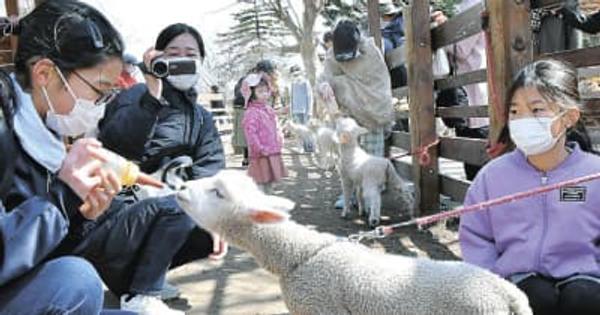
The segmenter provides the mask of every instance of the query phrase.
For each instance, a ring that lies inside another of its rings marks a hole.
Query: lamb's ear
[[[288,212],[294,208],[295,204],[291,200],[275,196],[265,195],[255,199],[256,201],[254,205],[250,205],[249,210],[249,216],[255,223],[276,223],[284,221],[289,218]]]
[[[346,144],[350,142],[351,137],[349,133],[344,131],[342,132],[335,132],[332,138],[335,143],[340,144]]]
[[[289,218],[289,214],[281,211],[275,210],[264,210],[250,209],[248,214],[251,220],[256,223],[265,224],[269,224],[283,222]]]

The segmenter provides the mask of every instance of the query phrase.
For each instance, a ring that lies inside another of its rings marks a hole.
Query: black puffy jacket
[[[100,123],[100,129],[99,140],[108,148],[131,160],[138,162],[142,171],[149,173],[153,173],[166,163],[179,156],[190,156],[195,163],[181,175],[185,181],[213,175],[225,166],[225,157],[221,141],[217,130],[213,123],[212,114],[196,103],[197,94],[192,90],[185,92],[178,91],[165,81],[164,85],[163,96],[160,101],[150,95],[146,85],[138,84],[120,94],[112,103],[107,106],[104,118]]]
[[[72,190],[53,173],[33,159],[25,150],[12,127],[12,113],[18,109],[16,105],[25,106],[24,102],[15,96],[13,82],[5,72],[0,71],[0,100],[2,100],[0,118],[1,122],[0,161],[0,173],[5,172],[0,194],[0,286],[28,272],[42,262],[50,258],[68,252],[80,243],[94,223],[84,218],[78,210],[83,202]]]

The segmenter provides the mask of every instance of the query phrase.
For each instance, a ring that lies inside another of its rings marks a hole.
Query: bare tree
[[[316,47],[317,41],[314,35],[314,30],[316,21],[325,6],[326,0],[303,0],[304,8],[301,18],[292,5],[290,0],[264,0],[264,4],[271,8],[275,12],[277,16],[291,32],[292,36],[297,40],[298,46],[288,47],[282,48],[282,51],[289,51],[293,49],[299,49],[310,84],[314,86],[316,79]]]

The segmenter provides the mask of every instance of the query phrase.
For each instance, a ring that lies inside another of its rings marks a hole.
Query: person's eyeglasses
[[[107,104],[114,100],[116,97],[121,91],[122,90],[114,88],[107,91],[103,91],[99,89],[92,84],[86,79],[76,71],[72,71],[76,76],[96,93],[101,96],[95,101],[96,106],[97,105],[102,104]]]

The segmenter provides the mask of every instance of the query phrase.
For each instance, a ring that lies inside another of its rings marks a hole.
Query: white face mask
[[[556,117],[526,118],[511,120],[509,122],[510,135],[517,148],[523,152],[526,156],[537,155],[548,151],[553,148],[563,133],[556,137],[553,136],[551,130],[553,122],[561,116]]]
[[[181,91],[186,91],[190,89],[195,86],[198,81],[200,77],[200,70],[201,64],[200,60],[194,58],[196,63],[196,73],[190,74],[170,75],[166,77],[167,80],[172,86]],[[190,59],[188,58],[176,58],[179,59]]]
[[[171,75],[166,78],[172,86],[181,91],[186,91],[190,89],[195,86],[198,81],[200,77],[200,74],[196,73],[197,74],[175,75]]]
[[[61,72],[60,69],[56,68],[58,73],[75,102],[72,110],[67,114],[57,114],[54,106],[48,95],[46,88],[42,86],[42,91],[50,109],[46,114],[46,125],[60,135],[73,137],[81,135],[93,130],[97,127],[99,121],[104,115],[106,103],[96,104],[90,100],[77,98]]]

